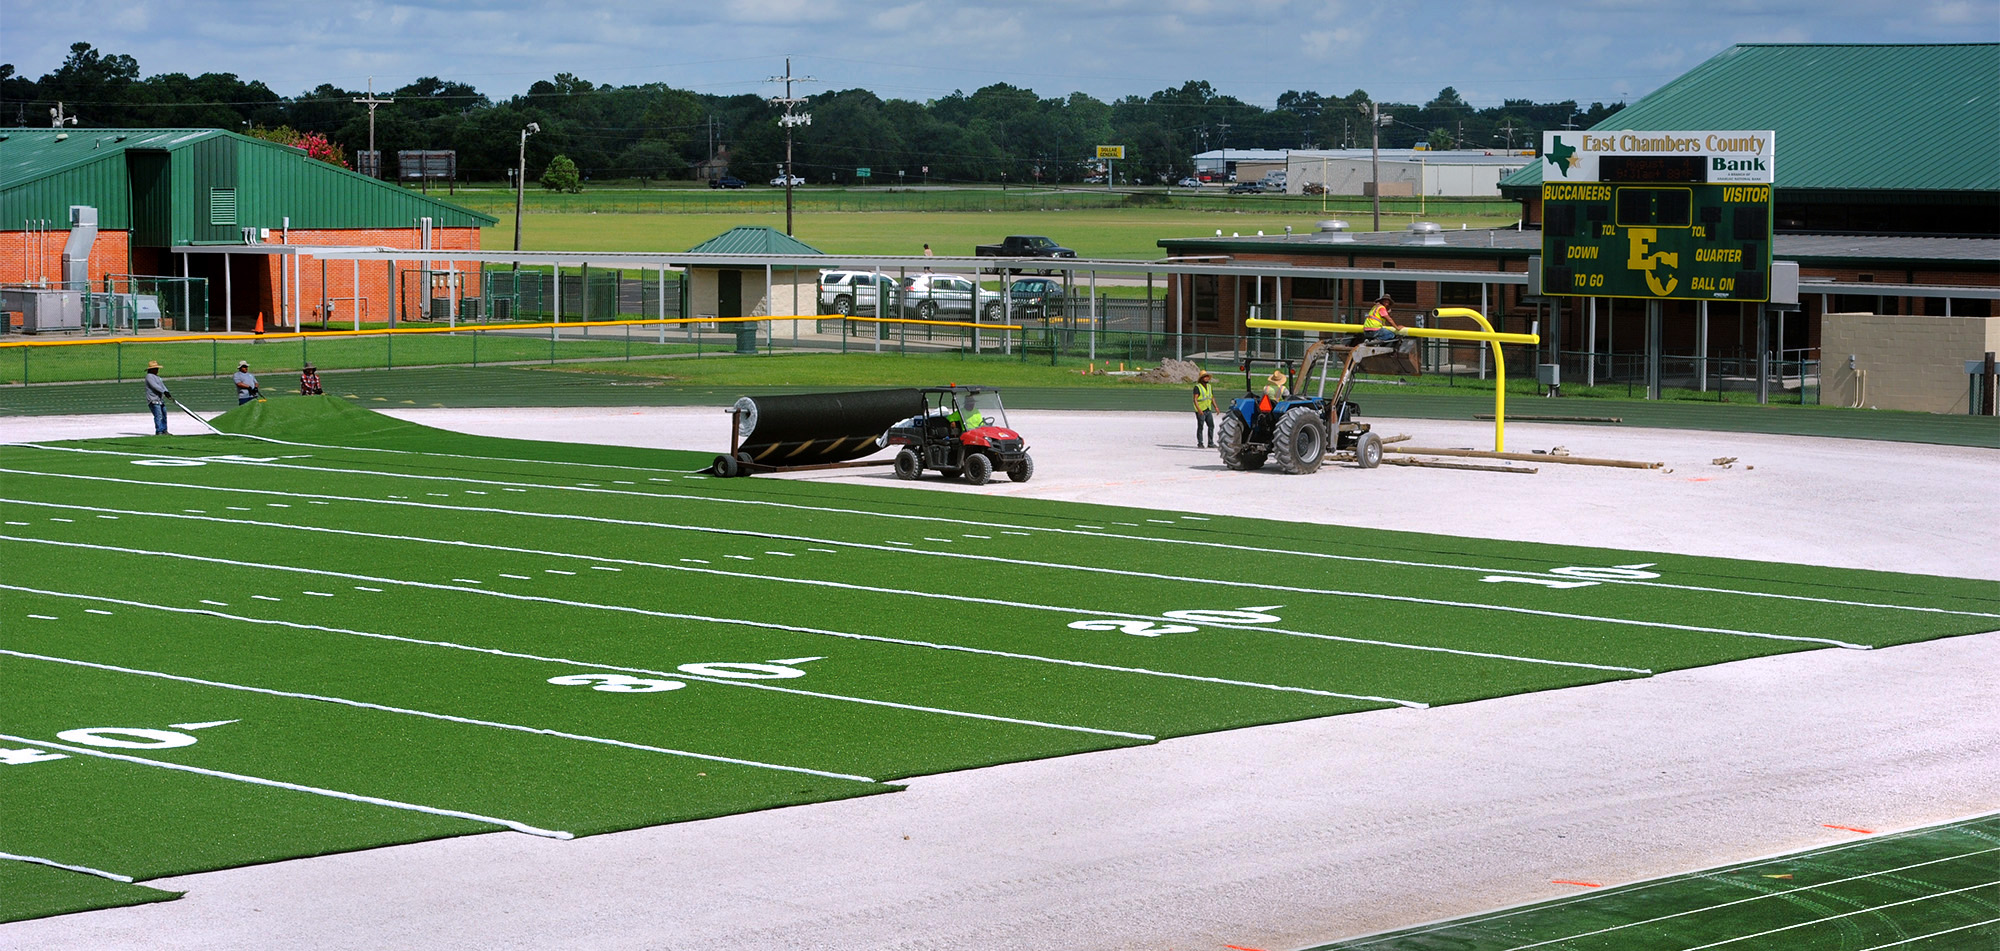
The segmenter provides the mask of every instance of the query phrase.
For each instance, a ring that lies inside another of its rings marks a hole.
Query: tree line
[[[1101,170],[1092,158],[1098,145],[1124,145],[1126,158],[1113,167],[1121,182],[1163,184],[1193,173],[1193,155],[1219,149],[1369,148],[1369,93],[1359,88],[1343,96],[1288,90],[1268,109],[1219,93],[1206,81],[1190,80],[1177,87],[1105,102],[1081,93],[1049,99],[1004,82],[923,102],[883,98],[860,88],[814,94],[803,108],[812,124],[791,127],[794,173],[813,183],[854,184],[865,167],[873,184],[1078,182]],[[736,176],[758,182],[778,175],[787,150],[780,109],[757,95],[712,96],[657,83],[611,87],[564,72],[498,102],[469,85],[429,76],[373,96],[394,101],[374,113],[373,139],[390,173],[398,150],[455,150],[461,179],[508,180],[529,123],[541,129],[525,141],[530,180],[539,180],[555,156],[568,157],[584,181],[690,179],[719,160]],[[137,60],[77,42],[60,68],[35,80],[16,75],[13,64],[0,64],[0,124],[44,126],[57,105],[82,128],[217,128],[278,138],[322,136],[347,158],[369,147],[370,119],[363,92],[325,84],[291,97],[231,73],[141,75]],[[1535,149],[1544,130],[1588,127],[1622,109],[1623,104],[1507,100],[1497,107],[1475,108],[1448,86],[1426,103],[1380,103],[1382,148]]]

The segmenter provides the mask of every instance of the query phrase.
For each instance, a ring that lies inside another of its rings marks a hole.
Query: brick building
[[[496,219],[308,158],[302,150],[213,129],[0,129],[0,285],[126,290],[136,286],[157,293],[167,317],[182,329],[249,330],[261,314],[268,329],[316,322],[329,309],[336,321],[409,319],[429,314],[433,300],[478,296],[478,265],[440,255],[480,248],[480,229]],[[434,250],[434,256],[365,265],[320,260],[316,248],[357,247]],[[154,277],[200,279],[191,282],[145,280]]]

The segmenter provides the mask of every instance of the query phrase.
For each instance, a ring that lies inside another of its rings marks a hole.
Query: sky
[[[886,99],[930,100],[1003,82],[1053,98],[1081,92],[1106,102],[1206,80],[1216,91],[1268,109],[1288,89],[1341,97],[1359,88],[1382,102],[1424,103],[1448,85],[1475,108],[1511,100],[1629,103],[1736,43],[1931,43],[2000,41],[2000,0],[1265,0],[727,0],[704,3],[614,0],[553,3],[434,0],[289,3],[272,0],[0,0],[0,59],[30,79],[56,70],[75,41],[136,58],[142,74],[228,72],[293,97],[322,84],[387,91],[426,75],[469,84],[496,101],[526,91],[532,82],[566,72],[601,85],[663,84],[710,95],[780,95],[788,56],[796,95],[862,87]]]

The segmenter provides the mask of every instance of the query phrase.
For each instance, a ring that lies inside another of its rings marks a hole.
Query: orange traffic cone
[[[254,333],[260,335],[264,333],[264,316],[262,312],[259,312],[254,327]]]

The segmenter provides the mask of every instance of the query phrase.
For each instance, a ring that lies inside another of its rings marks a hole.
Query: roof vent
[[[1318,233],[1315,239],[1323,242],[1346,243],[1353,243],[1353,237],[1348,232],[1348,224],[1345,220],[1329,219],[1317,222]]]
[[[1404,243],[1408,245],[1441,246],[1445,244],[1440,226],[1436,223],[1419,221],[1412,223],[1409,227],[1409,233]]]

